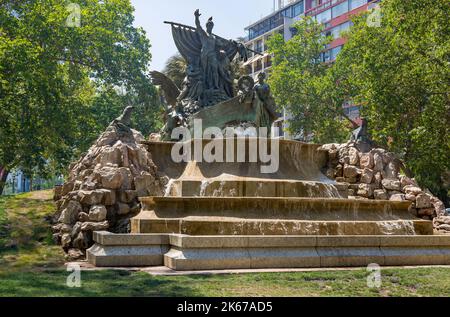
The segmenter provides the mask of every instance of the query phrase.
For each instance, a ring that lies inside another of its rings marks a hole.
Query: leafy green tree
[[[158,119],[154,115],[157,111],[156,92],[147,75],[147,68],[151,58],[149,42],[143,30],[133,26],[133,8],[128,0],[83,0],[68,2],[57,0],[3,0],[0,4],[0,164],[3,179],[12,168],[20,168],[29,176],[63,170],[74,156],[88,147],[93,137],[99,132],[130,103],[137,106],[136,122],[144,126],[144,132],[149,132]],[[111,94],[111,87],[122,89],[126,94]],[[0,194],[3,187],[0,181]],[[103,104],[103,109],[96,108]],[[128,103],[122,104],[124,98]]]
[[[184,79],[186,75],[187,64],[184,58],[178,53],[176,53],[176,54],[170,57],[166,62],[165,67],[163,71],[163,73],[171,79],[177,86],[177,87],[181,88]]]
[[[355,25],[348,34],[348,41],[330,72],[340,86],[329,87],[337,93],[345,94],[361,105],[362,115],[368,120],[369,128],[373,138],[378,144],[395,152],[405,161],[406,165],[415,175],[420,183],[445,200],[449,189],[445,187],[445,177],[450,169],[450,141],[449,137],[450,121],[450,43],[449,39],[450,27],[448,16],[450,9],[450,1],[416,0],[386,0],[381,2],[381,11],[369,13],[354,19]],[[367,23],[368,19],[375,14],[381,14],[381,25]]]
[[[289,121],[289,129],[291,133],[305,136],[312,136],[314,141],[322,143],[343,141],[349,132],[349,127],[353,127],[354,123],[344,114],[343,105],[347,97],[334,89],[329,88],[336,84],[328,71],[331,66],[321,60],[321,54],[332,39],[323,34],[324,27],[308,17],[301,20],[295,24],[296,34],[288,41],[284,41],[283,35],[277,34],[272,36],[268,43],[269,50],[274,56],[269,82],[278,104],[285,107],[292,117]]]

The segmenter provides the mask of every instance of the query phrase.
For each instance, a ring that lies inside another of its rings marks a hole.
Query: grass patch
[[[70,288],[65,284],[70,273],[64,269],[64,255],[60,247],[53,245],[48,217],[52,214],[55,208],[50,191],[14,196],[0,197],[0,296],[90,296],[95,297],[152,296],[214,296],[225,297],[242,296],[246,297],[275,296],[338,296],[342,297],[359,296],[379,297],[384,296],[450,296],[450,268],[382,269],[382,285],[380,289],[366,287],[368,274],[365,270],[350,270],[286,273],[236,274],[222,275],[206,275],[155,277],[143,272],[118,271],[108,270],[81,272],[81,288]]]
[[[112,270],[81,272],[81,279],[82,283],[80,288],[70,288],[66,286],[66,279],[70,273],[60,269],[56,270],[44,270],[38,273],[23,271],[9,274],[0,272],[0,296],[80,296],[103,297],[144,296],[152,297],[159,296],[216,296],[223,297],[246,296],[254,297],[274,296],[278,297],[289,296],[336,296],[341,297],[358,296],[371,297],[394,296],[450,296],[450,270],[446,268],[418,268],[416,269],[388,269],[382,271],[382,287],[378,289],[371,289],[367,287],[366,282],[367,274],[365,270],[347,271],[317,272],[287,273],[239,274],[207,276],[199,276],[156,277],[140,272],[118,271]]]
[[[60,247],[53,244],[49,218],[55,212],[55,206],[52,200],[52,191],[42,191],[12,196],[0,196],[0,271],[15,271],[18,269],[27,269],[32,270],[51,267],[60,267],[64,262],[64,255]]]

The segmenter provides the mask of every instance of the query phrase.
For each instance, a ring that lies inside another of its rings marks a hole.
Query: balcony
[[[336,5],[344,2],[348,0],[328,0],[317,6],[306,11],[305,14],[307,16],[314,16]],[[351,11],[361,6],[370,2],[373,2],[373,0],[349,0],[349,11]]]

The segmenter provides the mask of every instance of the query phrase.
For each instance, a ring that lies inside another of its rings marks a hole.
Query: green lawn
[[[69,273],[63,268],[64,256],[59,247],[52,245],[51,235],[46,217],[50,215],[54,209],[50,191],[0,198],[0,296],[347,296],[450,296],[450,268],[442,268],[386,269],[382,271],[382,285],[380,289],[368,289],[366,282],[368,274],[365,270],[351,270],[322,272],[284,273],[237,274],[224,275],[164,276],[155,277],[146,273],[112,270],[81,272],[81,288],[71,288],[65,285]]]

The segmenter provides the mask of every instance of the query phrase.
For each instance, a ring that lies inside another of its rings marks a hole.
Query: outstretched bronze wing
[[[164,95],[165,98],[167,103],[172,106],[175,106],[177,102],[177,97],[179,96],[180,92],[179,88],[176,85],[171,79],[164,74],[160,72],[156,71],[152,71],[150,74],[152,79],[152,83],[155,85],[160,86],[163,91]]]

